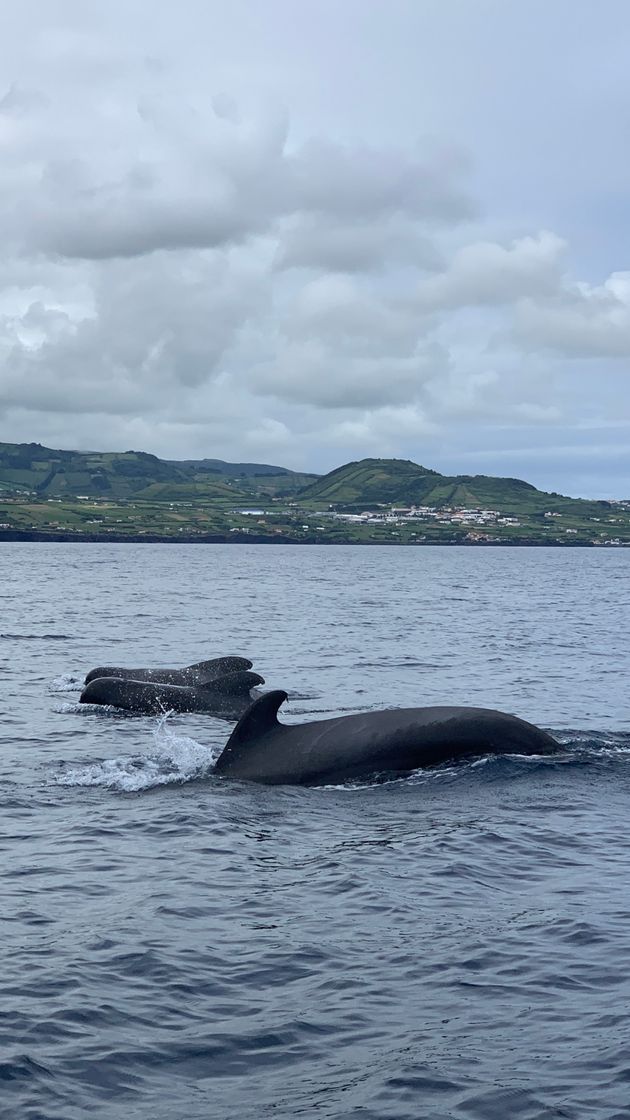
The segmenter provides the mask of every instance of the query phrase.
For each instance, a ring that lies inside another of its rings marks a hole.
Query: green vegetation
[[[523,480],[477,475],[446,476],[406,460],[367,459],[340,467],[299,492],[299,498],[306,506],[321,507],[323,502],[333,504],[337,510],[349,512],[371,509],[378,505],[401,507],[416,505],[432,506],[440,509],[465,507],[495,509],[508,516],[543,514],[548,511],[565,513],[574,512],[577,516],[594,515],[609,503],[585,501],[542,492]]]
[[[216,460],[169,462],[142,452],[110,453],[59,451],[32,444],[0,444],[0,539],[240,540],[280,542],[424,544],[435,543],[585,544],[630,545],[630,502],[588,501],[544,493],[522,480],[479,475],[448,476],[406,460],[368,459],[344,465],[320,478],[265,464],[231,464]]]
[[[407,496],[415,492],[419,495],[431,489],[442,477],[436,472],[427,469],[407,460],[366,459],[357,462],[353,462],[337,468],[300,492],[300,500],[311,505],[332,504],[339,508],[359,507],[365,509],[381,504],[402,504],[407,502]]]
[[[16,444],[0,443],[0,492],[18,492],[47,497],[77,496],[119,498],[154,498],[166,501],[200,499],[231,505],[236,501],[246,501],[263,496],[287,496],[301,489],[316,477],[262,464],[231,464],[216,460],[168,462],[144,452],[107,453],[54,450],[35,444]]]

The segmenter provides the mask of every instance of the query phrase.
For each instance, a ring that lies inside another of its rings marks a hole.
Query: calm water
[[[424,548],[420,549],[4,544],[0,547],[1,842],[0,1115],[23,1120],[223,1120],[288,1120],[292,1118],[379,1120],[626,1120],[630,1112],[630,664],[629,551]],[[231,727],[207,716],[131,717],[77,708],[77,679],[96,663],[182,664],[225,653],[249,655],[270,686],[289,690],[286,721],[368,707],[454,702],[501,707],[557,732],[566,748],[556,759],[488,759],[380,785],[324,789],[267,788],[216,779],[211,766]]]

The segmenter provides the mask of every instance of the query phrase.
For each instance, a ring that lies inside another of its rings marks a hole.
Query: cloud
[[[390,358],[378,358],[356,355],[345,361],[320,343],[311,341],[298,344],[287,344],[281,349],[273,362],[255,370],[255,392],[324,409],[349,409],[369,407],[386,407],[390,404],[415,400],[421,394],[423,383],[436,373],[436,367],[448,359],[436,347],[421,348],[409,356]]]
[[[449,226],[474,217],[476,211],[470,196],[460,187],[461,163],[434,153],[425,161],[412,154],[393,147],[385,148],[345,145],[315,139],[308,142],[289,161],[294,194],[299,209],[348,220],[367,219],[400,214],[421,222],[442,223]]]
[[[293,341],[299,338],[317,339],[340,351],[351,349],[355,354],[384,355],[408,354],[414,349],[425,320],[415,312],[411,302],[406,299],[389,297],[381,290],[348,277],[326,276],[306,283],[299,288],[281,320],[281,325],[284,335]]]
[[[389,454],[396,455],[402,444],[410,440],[425,439],[429,436],[435,435],[438,429],[420,405],[416,404],[399,405],[390,405],[374,410],[367,409],[350,419],[341,419],[328,430],[325,435],[326,442],[333,446],[362,448],[362,454],[374,453],[378,455]]]
[[[37,183],[24,182],[19,204],[13,208],[15,231],[21,231],[23,251],[38,252],[70,258],[97,259],[141,256],[161,249],[208,248],[237,244],[269,229],[287,192],[282,179],[283,130],[273,121],[254,131],[214,116],[195,123],[202,135],[193,135],[186,129],[174,134],[165,120],[139,117],[126,135],[127,145],[122,145],[111,136],[113,122],[96,121],[96,131],[105,149],[89,153],[90,139],[79,136],[63,157],[53,155],[44,163]]]
[[[438,343],[427,338],[427,321],[417,314],[409,300],[389,297],[372,283],[346,276],[328,275],[307,282],[292,290],[276,313],[275,329],[267,341],[267,352],[261,361],[253,357],[248,366],[247,379],[252,392],[325,409],[369,408],[417,400],[422,394],[424,383],[448,365],[448,355]]]
[[[377,222],[352,218],[343,220],[303,214],[287,221],[280,234],[276,264],[277,269],[299,268],[329,272],[356,273],[385,270],[395,264],[416,268],[433,270],[439,268],[442,258],[433,238],[421,231],[417,222],[400,215],[385,217]]]
[[[527,296],[554,296],[561,280],[560,262],[566,247],[565,242],[552,232],[543,231],[534,236],[529,236],[514,240],[508,247],[492,242],[478,242],[460,247],[444,272],[423,281],[419,288],[419,306],[425,310],[454,309],[458,307],[508,304]]]
[[[531,298],[520,302],[516,308],[515,338],[528,349],[546,349],[574,358],[630,358],[630,272],[615,272],[601,285],[595,287],[585,283],[565,285],[546,301]]]
[[[135,67],[121,59],[118,81],[103,87],[102,74],[74,73],[77,87],[58,85],[54,91],[22,91],[13,85],[0,101],[0,122],[4,122],[5,158],[11,174],[0,183],[0,238],[16,252],[90,260],[139,256],[162,250],[221,248],[272,233],[281,220],[295,221],[279,260],[285,265],[310,263],[314,253],[313,238],[321,226],[319,264],[338,255],[341,268],[371,267],[373,259],[387,256],[389,242],[395,255],[431,259],[431,251],[417,224],[450,226],[470,217],[475,207],[461,183],[461,169],[457,161],[432,151],[425,160],[403,149],[368,147],[314,140],[289,148],[287,114],[263,109],[246,113],[224,92],[207,98],[169,85],[165,75],[151,66]],[[72,57],[79,44],[64,40],[63,49]],[[328,251],[322,245],[328,229]]]
[[[0,237],[18,253],[46,253],[80,260],[135,256],[162,249],[215,247],[238,242],[267,228],[286,201],[285,115],[261,112],[241,121],[226,109],[226,100],[192,96],[153,68],[135,64],[113,51],[114,75],[77,68],[77,44],[63,40],[74,82],[69,84],[53,75],[49,89],[25,93],[13,85],[0,102],[0,133],[4,140],[4,164],[9,170],[0,183]]]
[[[93,303],[73,318],[66,310],[46,306],[41,300],[29,304],[22,314],[5,315],[0,322],[0,350],[3,360],[0,406],[122,415],[158,412],[163,408],[183,409],[181,394],[194,398],[195,390],[218,377],[222,361],[242,324],[260,308],[263,291],[252,268],[235,265],[220,254],[181,254],[174,269],[168,254],[159,254],[128,267],[124,261],[105,262],[91,267]]]

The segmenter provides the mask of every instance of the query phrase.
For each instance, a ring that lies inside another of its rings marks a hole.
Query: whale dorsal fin
[[[195,663],[187,667],[189,670],[205,674],[209,676],[247,670],[252,668],[252,663],[249,659],[238,656],[224,656]]]
[[[257,673],[246,671],[233,672],[217,677],[210,677],[199,682],[194,686],[204,691],[209,691],[227,695],[234,695],[241,694],[250,690],[257,685],[264,683],[264,679]]]
[[[258,699],[248,708],[235,727],[224,749],[215,765],[215,771],[220,772],[229,770],[231,764],[248,751],[249,745],[254,746],[260,738],[280,725],[277,719],[277,711],[288,697],[284,690],[276,690],[267,693]]]

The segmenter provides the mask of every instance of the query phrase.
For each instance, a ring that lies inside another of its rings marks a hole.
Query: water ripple
[[[24,1120],[171,1120],[175,1117],[253,1120],[551,1120],[625,1120],[628,1114],[630,1055],[630,734],[626,678],[630,644],[626,597],[628,554],[551,550],[382,550],[5,544],[4,659],[0,776],[3,924],[0,979],[1,1113]],[[230,728],[202,714],[155,719],[77,718],[76,692],[88,667],[124,659],[131,664],[188,663],[231,649],[251,656],[271,687],[285,687],[292,698],[283,717],[293,723],[335,712],[456,700],[505,708],[554,730],[563,746],[558,756],[485,758],[388,781],[315,789],[257,787],[214,778],[213,765]]]

